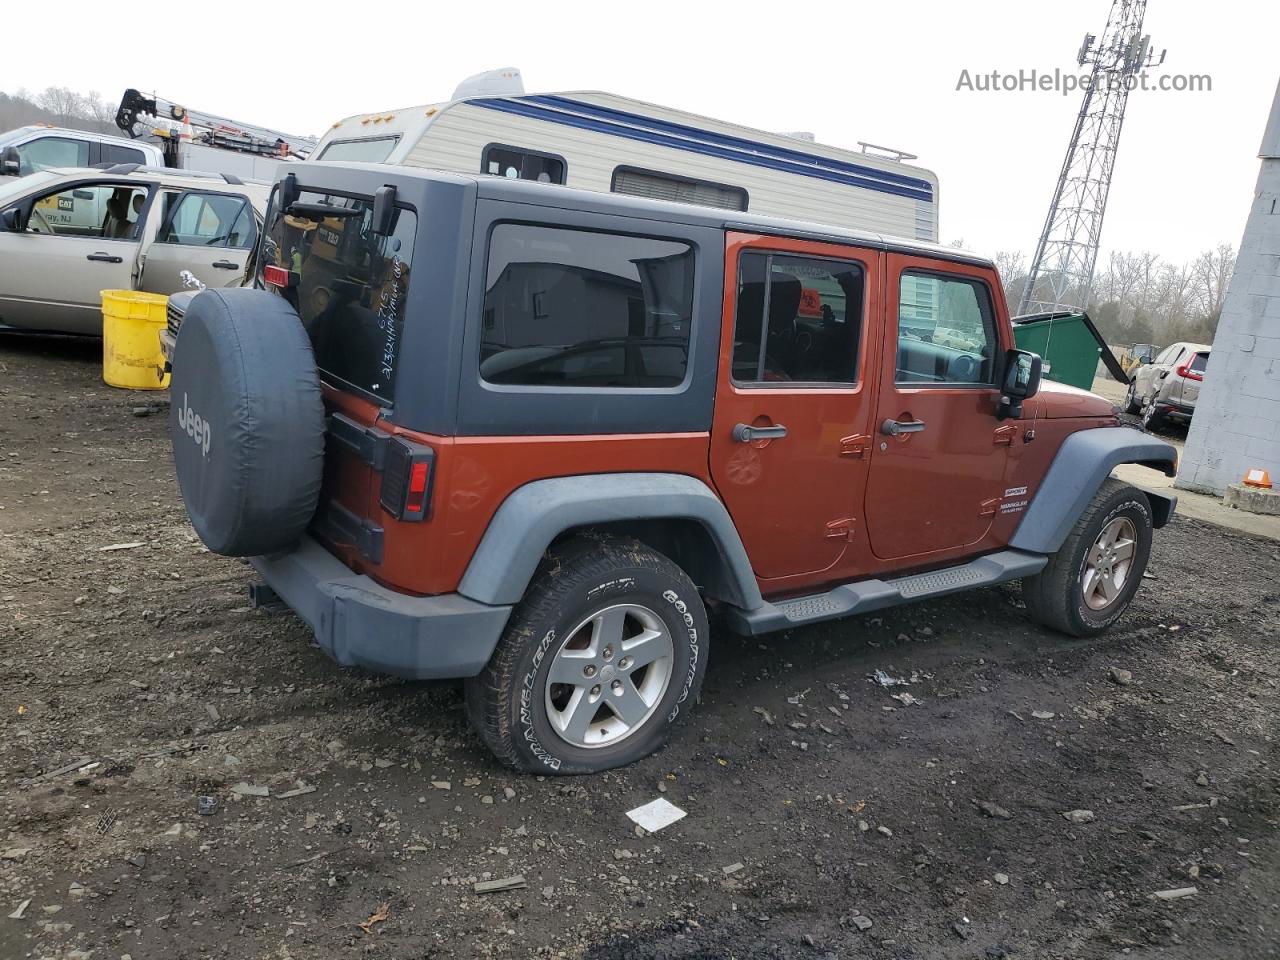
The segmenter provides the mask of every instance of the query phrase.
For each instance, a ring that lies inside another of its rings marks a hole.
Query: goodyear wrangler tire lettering
[[[541,564],[485,671],[465,684],[471,723],[497,756],[512,766],[532,772],[567,774],[594,772],[630,763],[663,746],[685,703],[696,696],[705,670],[707,618],[695,586],[671,560],[632,539],[583,537],[555,546]]]
[[[317,370],[308,337],[292,307],[282,298],[258,289],[205,290],[191,300],[174,347],[170,435],[179,487],[194,529],[211,551],[228,556],[253,556],[288,548],[301,536],[317,507],[324,451],[324,415]]]

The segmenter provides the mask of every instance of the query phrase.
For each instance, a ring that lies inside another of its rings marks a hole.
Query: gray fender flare
[[[496,606],[519,602],[548,546],[565,530],[595,524],[643,519],[690,519],[702,525],[716,547],[726,582],[736,592],[735,605],[747,610],[761,608],[764,603],[738,532],[719,497],[703,482],[687,475],[660,473],[618,473],[569,476],[530,482],[511,493],[496,511],[460,582],[458,592],[471,599]]]
[[[1172,445],[1130,427],[1100,427],[1076,432],[1066,437],[1009,544],[1016,549],[1051,555],[1060,548],[1077,520],[1115,466],[1124,463],[1139,463],[1174,477],[1176,470],[1176,450]],[[1177,498],[1144,490],[1152,504],[1153,524],[1162,527],[1173,513]]]

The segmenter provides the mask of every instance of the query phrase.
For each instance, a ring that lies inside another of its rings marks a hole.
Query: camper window
[[[613,173],[611,189],[614,193],[742,211],[746,211],[748,207],[748,193],[743,188],[631,167],[618,166]]]
[[[385,161],[399,140],[398,136],[335,141],[327,145],[316,159],[331,161],[362,162],[376,163]]]
[[[482,173],[514,179],[522,179],[545,183],[564,184],[566,168],[564,159],[555,155],[527,149],[499,144],[489,144],[483,151],[481,165]]]
[[[484,302],[480,373],[491,384],[531,386],[671,388],[681,386],[686,377],[693,303],[694,253],[687,242],[521,224],[499,224],[492,233]]]

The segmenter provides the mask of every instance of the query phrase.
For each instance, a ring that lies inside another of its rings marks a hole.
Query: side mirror
[[[398,212],[395,205],[396,199],[396,187],[389,185],[385,185],[375,189],[371,229],[374,234],[380,236],[390,236],[394,231]]]
[[[25,231],[25,220],[22,209],[16,206],[10,207],[0,212],[0,229],[6,232],[15,232],[20,233]]]
[[[280,182],[278,188],[278,210],[287,211],[298,199],[300,195],[296,174],[288,173]]]
[[[1038,355],[1030,352],[1015,349],[1007,352],[997,419],[1018,418],[1022,417],[1022,402],[1036,395],[1040,389],[1042,370],[1042,358]]]
[[[5,176],[19,176],[21,169],[21,157],[16,147],[10,146],[0,150],[0,175]]]

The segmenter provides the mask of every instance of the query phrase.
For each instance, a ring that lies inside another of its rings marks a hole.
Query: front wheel
[[[1115,479],[1107,478],[1062,545],[1039,574],[1022,581],[1022,594],[1028,611],[1035,620],[1051,628],[1076,637],[1094,636],[1106,630],[1125,612],[1139,586],[1149,558],[1153,527],[1150,503],[1142,492]]]
[[[1130,381],[1126,394],[1124,404],[1124,410],[1126,414],[1135,415],[1141,412],[1142,406],[1136,395],[1136,381]]]
[[[664,556],[633,539],[581,537],[552,548],[540,566],[484,671],[466,682],[467,709],[473,726],[498,759],[520,770],[552,774],[592,773],[631,763],[662,747],[676,722],[695,701],[705,671],[709,632],[706,612],[695,586],[681,569]]]

